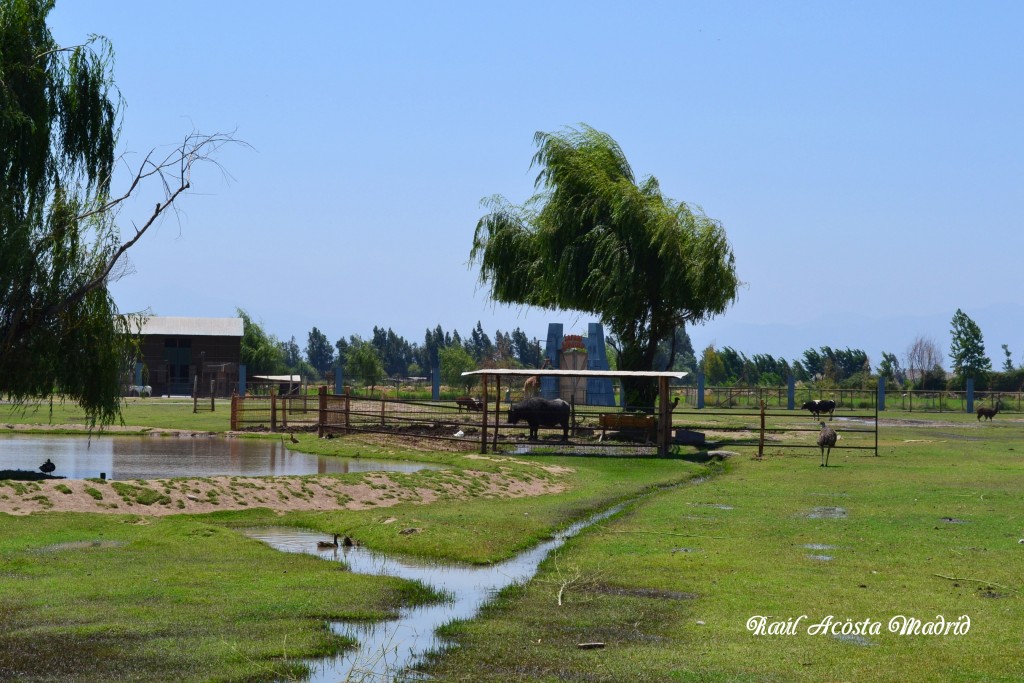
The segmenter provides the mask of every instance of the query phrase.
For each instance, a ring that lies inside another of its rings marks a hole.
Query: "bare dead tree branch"
[[[220,167],[213,155],[226,145],[233,144],[248,146],[245,142],[237,140],[232,133],[205,134],[194,131],[160,161],[153,161],[155,150],[151,150],[143,160],[124,193],[97,206],[77,216],[75,222],[80,223],[95,217],[115,214],[121,205],[133,196],[147,180],[158,179],[163,188],[164,198],[156,204],[152,212],[141,227],[134,226],[135,232],[128,240],[121,242],[93,276],[61,300],[50,304],[17,329],[10,330],[16,336],[23,334],[40,322],[50,319],[77,304],[91,292],[106,285],[110,274],[127,251],[132,248],[163,214],[174,207],[176,201],[191,188],[191,178],[194,167],[200,163],[211,163]]]

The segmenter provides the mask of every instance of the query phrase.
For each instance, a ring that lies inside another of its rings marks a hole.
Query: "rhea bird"
[[[822,458],[821,467],[828,467],[828,459],[832,446],[834,448],[839,437],[835,430],[827,425],[823,420],[820,424],[822,428],[817,439],[817,444],[821,448]]]

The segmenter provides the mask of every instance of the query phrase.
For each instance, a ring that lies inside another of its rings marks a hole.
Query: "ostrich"
[[[48,458],[39,468],[41,472],[48,475],[55,471],[56,467],[54,463]]]
[[[837,433],[822,420],[820,424],[822,428],[817,439],[817,443],[821,449],[822,455],[822,460],[821,467],[828,467],[828,457],[833,446],[834,448],[838,438]]]
[[[527,378],[524,384],[524,395],[527,397],[532,397],[538,393],[539,389],[540,376],[532,376]],[[545,358],[539,370],[547,369],[551,367],[551,363],[549,358]]]

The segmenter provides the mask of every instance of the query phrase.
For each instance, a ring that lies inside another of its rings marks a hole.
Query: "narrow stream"
[[[324,533],[284,528],[267,527],[243,530],[248,537],[261,540],[277,550],[318,555],[327,560],[346,562],[355,573],[389,576],[419,581],[452,598],[441,603],[401,609],[399,619],[374,623],[332,622],[331,627],[335,632],[358,640],[358,647],[343,654],[309,662],[313,670],[310,683],[336,683],[347,680],[381,682],[424,678],[408,670],[422,662],[425,653],[446,648],[446,642],[435,634],[437,628],[456,619],[473,619],[485,603],[504,587],[531,579],[546,556],[582,530],[620,511],[625,503],[594,515],[563,530],[553,538],[500,563],[484,566],[442,563],[412,558],[390,556],[360,547],[319,550],[316,543],[327,538]]]

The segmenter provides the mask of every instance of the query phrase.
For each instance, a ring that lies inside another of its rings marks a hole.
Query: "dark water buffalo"
[[[483,408],[482,400],[472,397],[464,396],[455,399],[459,412],[462,412],[463,408],[467,409],[469,411],[482,412]]]
[[[568,432],[570,420],[571,407],[566,401],[559,399],[551,400],[539,397],[532,397],[511,405],[507,420],[512,424],[516,424],[520,421],[526,421],[529,426],[529,439],[534,440],[538,439],[538,427],[548,427],[563,426],[563,441],[568,441]]]
[[[830,420],[833,418],[833,414],[836,407],[836,401],[824,399],[822,400],[811,400],[804,403],[800,408],[808,410],[817,418],[822,414],[827,413],[830,415]]]

